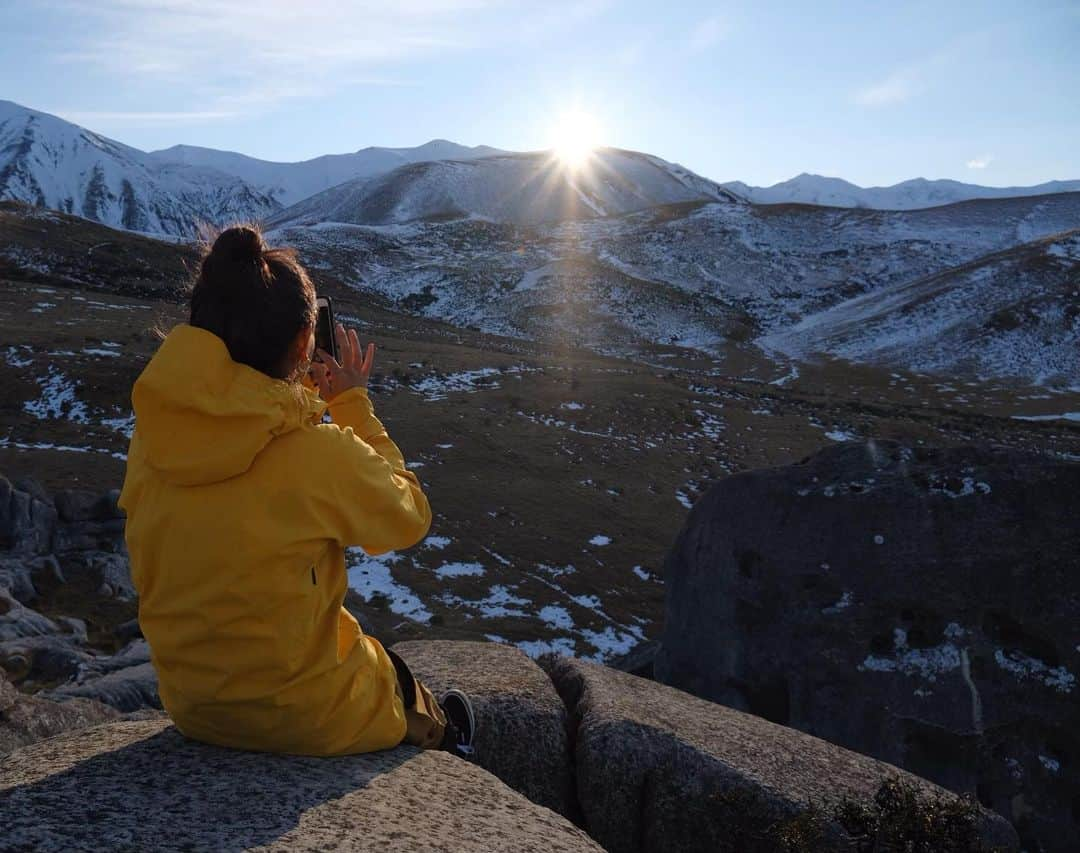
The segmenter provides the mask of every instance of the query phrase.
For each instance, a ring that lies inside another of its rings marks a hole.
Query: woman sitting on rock
[[[344,548],[358,544],[371,556],[414,545],[428,533],[432,513],[419,483],[374,412],[366,388],[374,357],[374,343],[362,352],[356,331],[335,328],[340,361],[315,346],[316,294],[293,249],[266,248],[257,229],[243,225],[224,230],[204,257],[192,292],[190,322],[173,328],[135,383],[132,396],[136,422],[119,506],[127,512],[126,533],[133,580],[139,594],[139,618],[158,676],[161,701],[180,731],[197,740],[236,748],[311,755],[337,755],[378,750],[406,743],[470,754],[475,720],[467,696],[452,690],[439,703],[396,656],[363,631],[342,605],[347,587]]]

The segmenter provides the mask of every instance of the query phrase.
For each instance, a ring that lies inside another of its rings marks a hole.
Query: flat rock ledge
[[[526,799],[483,769],[449,754],[404,747],[381,752],[332,758],[281,755],[226,749],[189,740],[166,720],[113,721],[60,735],[22,748],[0,760],[0,848],[48,851],[147,850],[303,850],[410,851],[601,851],[600,847],[565,818]]]
[[[576,820],[577,814],[567,732],[567,710],[546,673],[517,647],[493,643],[440,641],[412,641],[395,644],[392,649],[408,663],[412,672],[438,697],[451,687],[465,691],[471,698],[477,718],[476,757],[478,764],[536,803]]]
[[[545,658],[543,662],[576,723],[574,753],[578,799],[588,833],[609,851],[733,851],[980,850],[1016,851],[1019,840],[1006,819],[929,782],[890,765],[752,715],[700,699],[673,688],[586,661],[569,658]],[[882,832],[895,843],[897,830],[916,838],[921,817],[946,815],[967,805],[958,827],[945,819],[937,828],[958,829],[955,842],[934,833],[928,846],[874,846],[866,830]],[[909,799],[882,797],[882,792],[903,792]],[[917,816],[905,827],[905,814]]]

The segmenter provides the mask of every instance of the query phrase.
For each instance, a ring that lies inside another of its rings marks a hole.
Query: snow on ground
[[[644,636],[640,629],[635,626],[631,629],[631,633],[608,626],[601,633],[590,629],[581,629],[580,633],[589,642],[598,649],[597,653],[591,656],[591,659],[603,662],[613,657],[623,656],[628,653],[643,640]]]
[[[549,605],[540,609],[537,616],[553,628],[565,630],[574,628],[574,622],[569,612],[563,607],[556,605]]]
[[[492,368],[482,368],[474,370],[448,374],[442,377],[434,376],[427,377],[411,385],[412,390],[423,395],[429,401],[441,400],[445,399],[447,393],[458,392],[469,392],[478,390],[478,380],[485,379],[499,375],[499,370]],[[484,382],[484,387],[495,389],[499,387],[498,382]]]
[[[870,655],[857,667],[859,671],[898,672],[911,676],[917,676],[934,683],[938,676],[962,668],[964,651],[956,644],[967,632],[955,623],[950,623],[944,630],[945,642],[935,647],[910,649],[906,630],[899,628],[894,629],[894,654],[890,657]],[[1063,666],[1054,667],[1020,652],[997,649],[994,659],[1000,668],[1021,679],[1032,679],[1063,693],[1071,693],[1076,684],[1076,677]]]
[[[598,596],[594,595],[572,595],[568,598],[581,607],[595,611],[607,618],[602,611],[602,603]]]
[[[573,639],[565,637],[559,637],[549,640],[518,641],[515,645],[530,657],[534,658],[551,653],[569,657],[577,656],[576,645]]]
[[[614,426],[609,424],[606,432],[582,429],[571,423],[550,415],[540,414],[532,414],[518,410],[516,414],[538,424],[548,427],[576,433],[582,435],[622,442],[632,442],[639,437],[619,434],[614,431]],[[646,439],[644,443],[648,446],[657,446]]]
[[[855,433],[848,430],[840,429],[834,429],[825,433],[825,436],[831,440],[837,442],[842,442],[857,441],[860,437]]]
[[[121,417],[102,419],[100,424],[123,434],[130,439],[133,433],[135,425],[135,415],[132,413],[126,416]]]
[[[605,546],[611,543],[611,538],[602,534],[595,535],[589,540],[589,544],[596,546]]]
[[[1035,679],[1052,688],[1064,693],[1071,693],[1076,684],[1076,677],[1063,666],[1051,667],[1042,661],[1016,651],[1005,651],[999,648],[995,653],[995,660],[999,667],[1022,679]]]
[[[484,574],[485,570],[483,565],[479,563],[454,562],[445,563],[435,570],[435,574],[442,579],[453,577],[472,576],[480,576]]]
[[[1057,420],[1080,421],[1080,412],[1068,412],[1068,413],[1044,415],[1025,416],[1021,415],[1013,415],[1013,419],[1032,421],[1050,421]]]
[[[495,552],[485,547],[482,549],[491,556],[498,562],[505,566],[512,564],[510,560]]]
[[[720,416],[708,411],[701,409],[695,409],[694,412],[699,421],[699,434],[710,441],[718,441],[722,432],[726,429],[726,424]]]
[[[369,556],[357,545],[346,549],[348,585],[355,590],[369,603],[378,595],[388,599],[391,611],[418,622],[429,623],[432,615],[421,600],[407,587],[394,580],[390,567],[405,557],[392,551],[378,556]]]
[[[646,638],[640,624],[647,624],[647,620],[636,620],[639,624],[626,626],[615,621],[604,611],[601,599],[595,594],[571,594],[558,585],[555,579],[574,572],[573,566],[560,568],[537,564],[540,573],[528,573],[528,577],[541,583],[563,599],[565,603],[546,602],[538,606],[520,593],[518,586],[500,584],[492,585],[482,599],[470,599],[448,592],[439,596],[440,603],[452,608],[463,608],[481,618],[497,619],[514,618],[538,620],[554,631],[564,632],[564,636],[517,642],[517,646],[533,656],[552,651],[577,654],[602,662],[614,656],[624,654]],[[607,623],[601,628],[579,627],[572,612],[576,607],[590,612],[589,621]],[[577,648],[582,640],[596,648],[592,655],[585,655]],[[638,577],[652,578],[646,573]]]
[[[422,395],[428,401],[444,400],[449,393],[475,392],[486,389],[496,389],[501,386],[494,377],[515,375],[540,369],[519,365],[503,368],[494,368],[488,367],[448,374],[428,376],[413,383],[409,389]],[[444,449],[454,446],[448,443]]]
[[[0,440],[0,447],[24,450],[49,450],[84,453],[104,453],[119,459],[126,460],[127,453],[111,451],[101,448],[82,446],[61,445],[47,442],[19,442],[3,436]]]
[[[488,595],[478,600],[469,600],[447,593],[443,594],[440,600],[448,606],[464,607],[476,611],[485,618],[526,617],[530,614],[521,608],[532,603],[527,599],[521,598],[513,594],[510,588],[504,585],[495,585],[489,588]]]
[[[959,490],[951,488],[951,483],[948,479],[942,483],[931,484],[928,491],[932,493],[942,494],[952,498],[964,497],[976,494],[987,494],[991,493],[991,487],[987,483],[965,476],[960,481],[960,486]]]
[[[526,271],[514,288],[516,292],[532,290],[546,277],[550,275],[557,266],[554,264],[545,264],[544,266],[534,269]]]
[[[933,683],[937,680],[937,676],[961,668],[961,651],[955,644],[948,642],[934,647],[913,649],[908,646],[907,633],[904,629],[898,628],[894,630],[894,655],[888,658],[870,655],[857,667],[859,671],[898,672],[911,676],[919,676]]]
[[[6,364],[11,367],[19,368],[28,366],[32,364],[32,359],[23,357],[19,353],[20,349],[29,351],[32,349],[27,345],[21,345],[21,347],[12,346],[8,346],[4,352]]]
[[[28,414],[40,419],[66,419],[84,423],[88,423],[87,409],[85,404],[76,397],[77,382],[68,378],[54,365],[49,365],[46,376],[37,379],[42,394],[38,399],[25,402],[23,408]]]

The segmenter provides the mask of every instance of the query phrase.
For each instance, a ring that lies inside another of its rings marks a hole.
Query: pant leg
[[[425,749],[437,749],[442,747],[448,719],[430,690],[418,680],[414,679],[416,687],[416,708],[406,710],[407,727],[406,742]]]
[[[407,731],[403,742],[425,749],[440,748],[443,744],[444,736],[447,726],[447,718],[430,690],[413,676],[406,663],[395,653],[386,649],[399,677],[395,686],[398,696],[402,699],[407,723]]]
[[[415,680],[407,664],[398,654],[388,647],[383,646],[384,650],[390,659],[395,668],[398,683],[405,708],[414,708],[416,704],[416,697]]]

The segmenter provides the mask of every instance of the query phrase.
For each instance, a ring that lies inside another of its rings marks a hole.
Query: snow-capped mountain
[[[547,152],[505,154],[464,161],[439,161],[410,164],[376,177],[352,180],[307,199],[268,219],[271,226],[333,222],[368,224],[392,224],[421,220],[477,218],[495,222],[523,224],[573,220],[622,214],[670,203],[721,200],[734,203],[741,201],[737,195],[679,166],[650,155],[606,147],[595,151],[584,167],[571,169]]]
[[[1027,376],[1037,383],[1080,384],[1080,233],[1077,229],[982,257],[941,272],[893,285],[844,301],[765,338],[762,345],[799,358],[825,353],[856,361],[898,365],[918,372],[992,376]]]
[[[367,148],[350,154],[328,155],[297,163],[274,163],[227,151],[180,145],[153,152],[140,151],[60,118],[7,101],[0,101],[0,199],[17,200],[71,213],[109,225],[135,231],[184,237],[194,236],[202,223],[221,224],[238,220],[261,219],[291,203],[347,180],[385,173],[405,164],[444,157],[465,160],[501,153],[487,146],[466,147],[441,139],[413,148]]]
[[[497,149],[486,146],[467,147],[445,140],[437,139],[420,146],[409,148],[370,147],[346,154],[325,155],[304,161],[287,163],[262,160],[238,153],[188,145],[178,145],[148,153],[149,157],[160,163],[178,163],[212,168],[241,179],[281,205],[287,206],[348,180],[382,174],[409,163],[444,159],[467,160],[503,153]]]
[[[892,186],[863,188],[842,179],[803,173],[789,180],[767,187],[753,187],[737,180],[721,185],[753,202],[761,204],[796,203],[849,208],[866,208],[882,210],[907,210],[934,207],[968,200],[1043,195],[1066,192],[1080,192],[1080,180],[1054,181],[1030,187],[986,187],[949,180],[930,180],[919,178],[905,181]]]
[[[137,231],[180,236],[193,236],[202,222],[220,224],[231,220],[260,218],[280,208],[279,204],[242,180],[210,167],[159,162],[143,152],[51,115],[26,108],[9,101],[0,101],[0,199],[13,199],[71,213],[112,226]]]
[[[804,350],[773,334],[801,341],[800,323],[855,298],[883,293],[1080,226],[1080,193],[981,201],[924,210],[892,212],[705,202],[652,208],[634,214],[519,226],[465,218],[447,221],[417,219],[401,225],[364,225],[317,219],[307,226],[298,218],[267,233],[270,240],[296,246],[305,260],[356,287],[374,289],[407,310],[509,336],[545,340],[569,340],[604,351],[628,353],[660,341],[722,353],[730,345],[764,338],[773,352],[800,354],[843,351],[832,338]],[[971,358],[972,343],[965,338],[940,357],[940,364],[971,375],[992,375],[1080,384],[1080,350],[1052,345],[1046,359]],[[1010,300],[1024,288],[1048,295],[1040,312],[1055,312],[1076,324],[1074,292],[1059,286],[1056,260],[1009,285]],[[981,328],[987,300],[960,287],[956,278],[955,298],[941,298],[937,322],[952,328]],[[868,349],[848,357],[907,367],[916,354],[913,348],[877,353]],[[1032,327],[1032,342],[1057,325]],[[1004,340],[1006,330],[990,328],[986,335]],[[1002,351],[1019,352],[1023,346],[1004,342]]]

